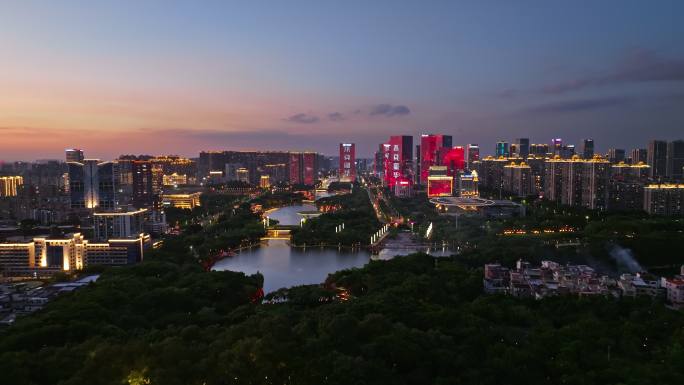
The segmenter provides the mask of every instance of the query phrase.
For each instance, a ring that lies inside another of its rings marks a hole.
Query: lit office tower
[[[160,195],[162,192],[164,184],[164,171],[162,166],[158,164],[152,163],[152,171],[151,169],[152,177],[152,188],[153,194]]]
[[[667,142],[659,140],[653,140],[649,142],[647,154],[647,162],[651,169],[651,178],[662,178],[666,176],[667,164]]]
[[[584,159],[592,159],[594,155],[594,140],[592,139],[584,139],[583,142],[582,155]]]
[[[529,138],[517,138],[516,143],[517,153],[519,157],[526,158],[529,156],[530,152],[530,142]]]
[[[339,148],[339,169],[338,173],[340,181],[347,182],[351,182],[355,181],[356,177],[355,156],[355,143],[340,143]]]
[[[249,175],[249,171],[247,168],[241,167],[236,169],[236,180],[240,182],[247,183],[249,183],[250,180]]]
[[[388,142],[383,144],[384,172],[384,184],[389,187],[397,195],[410,195],[412,191],[413,177],[412,162],[413,136],[391,136]]]
[[[133,205],[137,208],[144,208],[150,206],[154,203],[154,182],[152,170],[152,164],[148,161],[135,160],[131,162],[132,174],[132,199]]]
[[[479,161],[480,159],[480,153],[478,144],[468,144],[467,147],[467,162],[468,168],[469,170],[473,170],[473,162]]]
[[[421,147],[418,143],[415,147],[415,156],[416,156],[414,164],[415,168],[415,172],[414,175],[416,179],[415,182],[416,184],[420,184],[420,179],[422,174],[421,171]]]
[[[378,151],[375,152],[374,163],[374,174],[379,177],[382,177],[382,173],[384,172],[384,144],[380,143],[378,147]]]
[[[12,197],[17,196],[19,188],[23,185],[23,176],[0,176],[0,197]]]
[[[498,141],[496,145],[496,157],[508,157],[510,154],[510,150],[509,143],[505,141]]]
[[[608,160],[612,163],[617,163],[625,161],[625,155],[626,153],[624,149],[620,149],[612,148],[608,150]]]
[[[667,177],[673,180],[681,180],[683,176],[684,168],[684,140],[674,140],[676,141],[669,142],[667,146],[667,158],[666,173]]]
[[[549,151],[549,145],[547,144],[531,144],[530,149],[530,153],[534,155],[543,157],[547,155]]]
[[[447,170],[447,175],[454,177],[459,173],[457,172],[465,169],[465,149],[461,146],[456,146],[452,148],[442,147],[438,152],[438,160],[440,165],[446,166]]]
[[[452,144],[452,137],[449,135],[422,134],[421,136],[420,151],[420,178],[421,184],[426,184],[430,166],[439,165],[439,152],[442,147],[451,148]]]
[[[313,185],[317,182],[318,162],[317,163],[318,157],[316,152],[289,152],[289,169],[290,183],[293,185],[300,184],[309,185]]]
[[[563,147],[561,138],[554,138],[553,140],[552,138],[551,149],[553,155],[561,155],[562,157],[562,151]]]
[[[111,239],[117,239],[136,238],[144,232],[144,226],[146,219],[147,209],[141,209],[136,211],[101,213],[95,213],[93,217],[93,235],[96,240],[101,241],[105,241]]]
[[[84,155],[83,150],[79,149],[67,149],[65,150],[66,156],[66,162],[75,162],[82,163],[84,160]]]
[[[647,149],[641,148],[636,148],[631,151],[630,155],[631,163],[633,164],[637,164],[642,163],[646,164],[648,160],[647,157]]]
[[[71,201],[71,207],[77,209],[81,208],[88,209],[113,210],[116,205],[114,162],[101,162],[96,159],[85,159],[83,163],[73,162],[68,162],[69,178],[69,189]]]

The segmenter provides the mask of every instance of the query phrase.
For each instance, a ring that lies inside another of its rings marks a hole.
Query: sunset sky
[[[391,134],[447,133],[454,136],[454,144],[480,143],[485,153],[492,153],[496,140],[530,136],[533,142],[548,142],[555,136],[577,144],[582,137],[594,137],[598,149],[643,147],[651,138],[676,139],[684,136],[684,1],[320,1],[19,1],[0,3],[0,161],[61,158],[66,147],[84,148],[87,157],[112,158],[122,153],[177,154],[192,156],[205,149],[253,149],[314,150],[333,155],[340,141],[357,142],[361,156],[367,156]]]

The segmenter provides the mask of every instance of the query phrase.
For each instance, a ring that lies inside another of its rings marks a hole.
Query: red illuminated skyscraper
[[[422,184],[426,184],[430,166],[439,165],[439,152],[442,147],[450,148],[452,145],[452,137],[449,135],[422,134],[421,136],[420,153],[420,180]]]
[[[473,162],[481,160],[480,159],[480,153],[478,144],[468,144],[467,147],[467,159],[468,169],[472,170],[473,168]]]
[[[355,144],[351,143],[340,143],[339,148],[339,174],[340,181],[347,182],[353,182],[356,178],[355,155]]]
[[[313,185],[316,183],[317,177],[317,154],[313,152],[291,152],[289,155],[289,161],[290,183],[294,185],[296,184]]]
[[[457,147],[450,148],[444,147],[439,150],[439,161],[441,166],[446,166],[447,170],[447,175],[453,177],[457,175],[458,171],[465,169],[465,149],[461,146],[455,146]]]
[[[411,185],[413,181],[412,176],[412,154],[413,140],[412,136],[392,136],[388,142],[383,144],[384,177],[384,181],[386,185],[393,189],[399,185]]]

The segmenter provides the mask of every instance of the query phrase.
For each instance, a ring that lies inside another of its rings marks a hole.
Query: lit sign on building
[[[449,176],[428,176],[427,181],[427,193],[428,197],[434,197],[453,196],[453,177]]]

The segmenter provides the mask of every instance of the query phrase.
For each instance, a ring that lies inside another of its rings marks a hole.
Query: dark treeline
[[[43,311],[20,322],[0,338],[0,369],[3,384],[235,384],[533,384],[679,384],[684,371],[684,315],[647,300],[561,297],[538,301],[481,295],[481,270],[466,267],[455,260],[418,255],[371,263],[365,267],[331,274],[325,287],[347,288],[352,297],[348,302],[319,302],[318,297],[332,295],[336,291],[318,287],[300,287],[289,291],[290,302],[274,305],[257,305],[248,301],[260,278],[234,273],[204,273],[192,264],[152,260],[137,266],[105,272],[98,283],[53,302]]]

